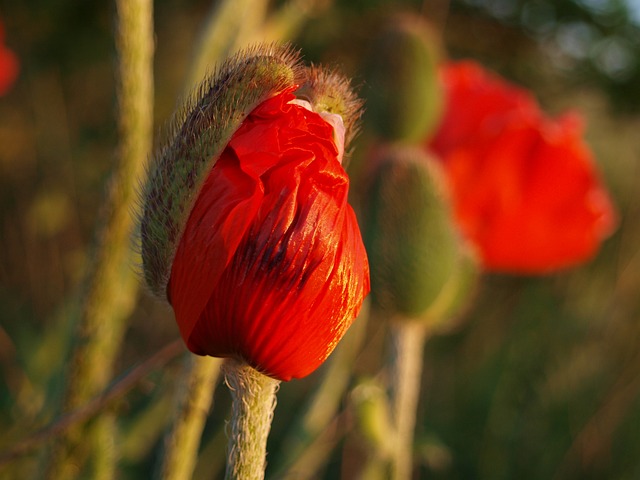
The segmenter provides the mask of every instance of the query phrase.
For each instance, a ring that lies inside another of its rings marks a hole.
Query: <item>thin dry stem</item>
[[[423,360],[423,352],[426,335],[425,325],[418,322],[403,321],[392,324],[391,332],[392,340],[392,353],[390,361],[391,393],[391,405],[395,431],[395,443],[392,455],[392,479],[397,480],[407,480],[411,478],[414,434],[416,419],[416,412],[419,398]]]
[[[161,349],[142,363],[135,367],[111,387],[82,406],[71,412],[57,419],[53,423],[18,442],[9,450],[0,455],[0,468],[8,464],[12,461],[35,450],[44,443],[62,435],[69,429],[86,422],[107,408],[116,400],[125,395],[152,371],[169,362],[185,349],[182,340],[176,340]]]

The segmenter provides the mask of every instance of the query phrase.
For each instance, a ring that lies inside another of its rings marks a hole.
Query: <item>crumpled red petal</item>
[[[319,115],[289,102],[294,96],[286,92],[263,103],[247,119],[236,133],[211,172],[194,207],[174,261],[169,287],[171,299],[182,334],[189,348],[199,354],[240,357],[265,374],[284,380],[306,376],[325,360],[354,319],[369,288],[368,264],[355,216],[347,202],[348,178],[338,161],[332,128]]]

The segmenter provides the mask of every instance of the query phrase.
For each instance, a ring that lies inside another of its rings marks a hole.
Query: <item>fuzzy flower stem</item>
[[[425,325],[418,322],[403,321],[392,324],[391,331],[392,350],[390,358],[391,398],[391,405],[395,431],[395,444],[392,455],[392,480],[406,480],[411,479],[413,443],[417,406],[419,398],[423,359],[423,351],[427,331]]]
[[[245,364],[232,360],[223,366],[226,382],[231,392],[232,398],[232,415],[229,434],[228,459],[225,480],[263,480],[266,462],[266,445],[276,403],[276,393],[279,381],[264,375]]]
[[[136,187],[152,145],[153,78],[152,73],[153,41],[152,0],[116,0],[117,15],[116,41],[118,53],[119,108],[118,117],[120,140],[118,148],[118,163],[114,171],[100,221],[96,244],[90,257],[94,260],[88,269],[74,350],[71,361],[63,408],[68,411],[76,408],[104,389],[111,379],[114,359],[126,327],[126,321],[134,307],[138,288],[137,276],[131,267],[134,262],[131,241],[134,222],[132,211],[136,202]],[[113,474],[114,453],[113,428],[108,423],[113,420],[109,414],[96,421],[89,436],[79,428],[72,429],[62,441],[58,442],[49,463],[48,478],[65,478],[78,474],[72,469],[83,464],[88,451],[109,453],[110,459],[101,455],[93,462],[103,473],[95,471],[92,478],[110,478]]]
[[[185,368],[186,375],[181,384],[177,393],[178,408],[176,409],[177,415],[171,430],[168,434],[165,441],[165,452],[161,472],[161,478],[165,480],[187,480],[192,478],[197,459],[201,436],[208,413],[211,407],[214,390],[219,376],[221,360],[217,358],[196,356],[188,353]]]

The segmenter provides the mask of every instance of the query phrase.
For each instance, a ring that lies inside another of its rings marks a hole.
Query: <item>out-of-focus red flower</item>
[[[2,23],[0,20],[0,96],[1,96],[7,93],[17,78],[19,70],[19,63],[15,54],[4,45],[4,28]]]
[[[355,318],[369,289],[368,262],[354,213],[347,201],[349,180],[340,163],[332,126],[318,114],[292,102],[294,95],[288,91],[265,101],[251,113],[234,135],[208,176],[189,218],[172,266],[168,292],[182,335],[189,349],[198,354],[239,358],[263,373],[281,380],[304,377],[317,368],[327,357]]]
[[[485,266],[489,270],[519,273],[544,273],[581,263],[594,255],[603,239],[610,235],[616,225],[616,215],[608,194],[600,180],[590,151],[582,138],[582,121],[575,113],[552,119],[542,113],[536,101],[528,92],[509,83],[472,62],[446,63],[441,72],[447,96],[447,105],[442,123],[429,145],[442,161],[452,193],[456,217],[463,233],[477,248]]]

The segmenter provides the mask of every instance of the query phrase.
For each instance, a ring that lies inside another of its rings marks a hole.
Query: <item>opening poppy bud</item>
[[[240,114],[230,105],[221,105],[214,109],[209,103],[217,101],[217,93],[208,101],[196,101],[196,109],[203,105],[216,114],[210,121],[221,122],[224,115],[242,120],[224,128],[232,129],[225,143],[193,153],[193,157],[205,155],[200,161],[209,165],[200,186],[188,192],[192,201],[170,262],[167,295],[174,310],[181,334],[190,350],[196,354],[237,358],[265,374],[280,380],[302,377],[312,372],[326,359],[357,315],[369,288],[368,262],[354,213],[347,201],[349,180],[339,160],[341,154],[338,139],[348,134],[324,120],[311,95],[296,99],[296,86],[309,84],[309,71],[293,64],[276,84],[273,72],[285,72],[278,60],[292,57],[287,49],[286,54],[265,58],[260,69],[244,67],[257,63],[251,59],[234,62],[243,71],[235,76],[235,86],[229,87],[229,75],[220,75],[221,88],[212,80],[205,92],[217,92],[226,87],[242,98],[245,90],[267,85],[262,95],[251,94],[260,101],[245,113],[246,102],[240,103]],[[203,139],[189,137],[195,145],[209,145],[207,129]],[[201,120],[202,112],[185,115],[186,121]],[[178,155],[174,169],[180,171],[186,160]],[[261,74],[266,71],[270,72],[265,81]]]
[[[366,120],[367,126],[380,138],[387,141],[413,143],[420,141],[435,128],[442,112],[442,89],[438,79],[437,67],[441,58],[441,47],[435,34],[431,31],[431,27],[419,17],[407,15],[398,15],[386,21],[380,32],[373,40],[370,54],[367,59],[365,70],[368,86]]]
[[[435,322],[449,317],[463,298],[468,295],[474,283],[470,274],[475,268],[473,257],[457,233],[447,198],[442,187],[438,165],[420,148],[395,146],[381,151],[373,161],[364,203],[367,207],[364,235],[371,267],[372,301],[374,306],[391,316]]]

